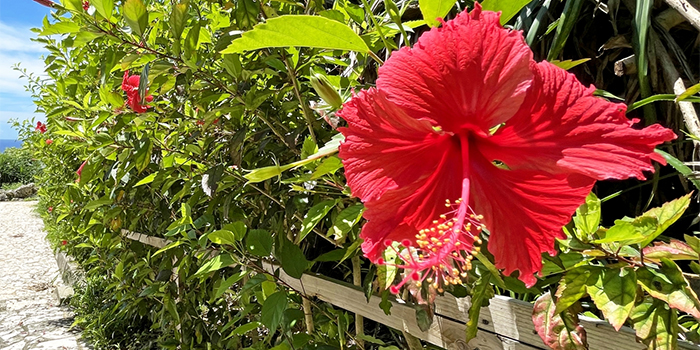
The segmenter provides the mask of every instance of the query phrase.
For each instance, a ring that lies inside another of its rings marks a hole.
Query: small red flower
[[[555,253],[554,240],[564,237],[562,228],[590,191],[596,180],[610,179],[645,178],[643,171],[653,171],[652,160],[664,163],[664,159],[654,152],[654,146],[677,137],[671,130],[655,125],[642,129],[631,128],[638,121],[625,118],[626,107],[593,96],[594,87],[586,88],[571,74],[547,62],[536,63],[520,32],[501,28],[498,13],[485,11],[475,2],[475,9],[423,34],[413,48],[405,47],[393,54],[379,70],[376,87],[356,94],[337,114],[348,122],[348,126],[339,130],[347,137],[339,148],[349,187],[366,205],[364,216],[368,221],[361,231],[363,253],[375,263],[382,263],[382,252],[389,247],[398,247],[406,277],[390,290],[397,292],[405,282],[428,283],[440,292],[443,285],[461,283],[481,242],[480,231],[489,230],[488,247],[498,267],[507,275],[519,269],[519,277],[528,287],[537,283],[534,274],[542,270],[541,252]]]
[[[68,241],[66,240],[62,240],[61,244],[65,246],[66,244],[67,246]]]
[[[35,131],[42,133],[42,134],[46,132],[47,130],[47,125],[43,123],[40,121],[38,121],[36,127],[35,126]]]
[[[76,173],[78,176],[80,178],[82,171],[87,162],[87,160],[83,162],[77,170]]]
[[[89,1],[88,0],[84,0],[86,1],[83,1],[82,8],[83,8],[85,12],[86,11],[89,9],[90,5]]]
[[[130,77],[128,70],[124,72],[122,85],[122,89],[126,92],[127,96],[127,100],[126,104],[130,106],[133,111],[137,113],[141,113],[146,112],[149,107],[141,103],[141,98],[138,92],[140,80],[140,75],[131,75]],[[153,96],[147,95],[145,98],[146,102],[150,102],[153,100]]]
[[[51,139],[48,139],[44,142],[48,145],[50,145],[55,142]]]
[[[51,206],[49,207],[47,208],[49,209],[47,209],[49,213],[52,213],[53,209],[53,207]]]
[[[205,121],[203,120],[197,120],[196,123],[196,125],[203,126],[205,123]]]

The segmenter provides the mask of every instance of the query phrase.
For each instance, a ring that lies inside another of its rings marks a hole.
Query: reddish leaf
[[[559,314],[555,313],[555,304],[550,293],[546,293],[537,299],[534,305],[532,317],[535,328],[538,334],[542,339],[544,343],[554,350],[582,350],[587,349],[586,334],[585,330],[578,323],[578,316],[569,309]]]
[[[637,270],[637,278],[639,283],[648,294],[655,298],[668,303],[671,307],[687,313],[696,318],[700,318],[700,302],[697,296],[689,286],[688,282],[683,275],[679,267],[672,261],[665,258],[660,258],[661,266],[658,270],[650,268],[641,268]]]
[[[647,247],[643,249],[644,257],[657,260],[661,258],[667,258],[673,260],[697,260],[699,257],[698,253],[690,246],[684,242],[674,239],[672,239],[670,243],[660,242],[655,242],[653,246]]]

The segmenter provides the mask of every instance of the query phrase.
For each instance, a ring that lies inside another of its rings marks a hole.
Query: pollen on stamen
[[[393,242],[385,242],[385,246],[389,247],[394,250],[403,263],[395,266],[404,270],[403,279],[389,289],[395,295],[406,282],[419,288],[424,285],[441,293],[444,286],[460,284],[468,277],[468,272],[472,267],[472,261],[475,255],[479,253],[482,241],[478,236],[485,227],[481,221],[484,216],[476,214],[461,198],[454,201],[446,200],[445,206],[451,209],[439,216],[438,220],[431,220],[427,227],[421,228],[415,236],[415,241],[403,239],[400,245],[393,245]]]

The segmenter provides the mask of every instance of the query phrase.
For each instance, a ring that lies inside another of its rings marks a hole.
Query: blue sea
[[[22,144],[22,141],[17,140],[5,139],[0,139],[0,153],[4,152],[5,149],[13,147],[17,148],[21,148]]]

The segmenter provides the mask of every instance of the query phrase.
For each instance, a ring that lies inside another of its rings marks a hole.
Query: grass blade
[[[549,61],[557,59],[563,49],[574,26],[578,20],[579,14],[584,0],[567,0],[565,7],[562,13],[557,26],[555,36],[551,47],[548,54],[547,59]]]

